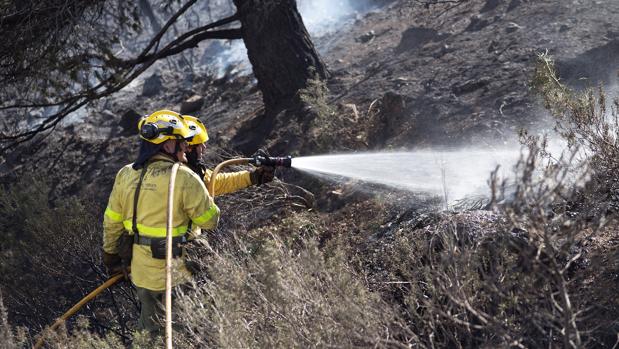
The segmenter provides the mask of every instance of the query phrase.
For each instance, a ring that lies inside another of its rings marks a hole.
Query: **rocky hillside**
[[[331,92],[325,101],[330,108],[320,121],[280,119],[278,131],[268,135],[259,132],[261,110],[260,94],[251,76],[226,75],[219,79],[161,68],[146,74],[145,78],[90,110],[85,121],[56,132],[64,134],[51,142],[52,147],[28,147],[26,156],[10,156],[0,170],[4,175],[36,168],[40,171],[57,173],[63,180],[57,185],[73,193],[88,191],[106,193],[117,168],[131,160],[136,149],[133,124],[138,116],[159,108],[184,109],[202,118],[209,128],[214,152],[240,152],[248,155],[260,147],[266,147],[274,152],[307,155],[332,151],[425,147],[447,147],[461,145],[493,145],[514,141],[520,128],[529,128],[534,133],[548,129],[548,122],[529,86],[536,54],[547,51],[557,58],[561,76],[574,86],[616,86],[619,61],[615,58],[619,50],[619,25],[614,19],[619,11],[619,4],[613,1],[597,1],[593,6],[587,1],[479,1],[424,6],[414,1],[381,2],[376,9],[349,19],[340,29],[317,40],[317,44],[332,74],[328,86]],[[47,159],[57,157],[54,161],[26,160],[41,158]]]
[[[610,292],[617,284],[615,256],[618,250],[615,225],[605,226],[598,235],[590,235],[601,213],[584,212],[590,200],[581,191],[559,206],[557,196],[529,197],[534,190],[524,192],[506,212],[471,210],[440,212],[438,199],[349,183],[333,183],[292,171],[279,173],[280,182],[217,199],[223,213],[221,228],[211,236],[216,253],[205,253],[203,263],[221,267],[221,271],[211,269],[203,288],[223,299],[227,293],[238,298],[261,325],[235,328],[214,346],[308,346],[315,342],[345,346],[395,346],[530,347],[613,347],[619,304]],[[83,121],[58,131],[43,142],[10,154],[0,168],[0,178],[6,184],[34,174],[50,182],[52,200],[75,197],[91,212],[102,213],[117,170],[132,160],[138,147],[134,124],[138,116],[160,108],[179,109],[203,119],[211,137],[208,159],[211,164],[238,154],[251,154],[261,146],[276,154],[305,155],[349,151],[477,146],[488,147],[517,144],[518,130],[525,127],[532,135],[551,130],[554,123],[531,87],[537,54],[547,52],[556,58],[561,79],[576,89],[600,85],[616,91],[619,61],[619,2],[611,0],[587,1],[476,0],[425,5],[418,0],[377,1],[375,10],[351,16],[338,30],[315,40],[331,72],[328,95],[307,94],[312,102],[305,119],[278,115],[273,133],[261,133],[262,101],[253,77],[228,72],[220,78],[161,67],[121,93],[92,107]],[[301,311],[275,324],[261,315],[281,312],[276,299],[294,307],[307,301],[301,292],[307,288],[317,292],[310,297],[327,294],[329,307]],[[315,318],[343,325],[342,337],[316,338]],[[568,228],[569,232],[554,251],[538,238]],[[337,306],[340,301],[351,306],[367,324],[362,327]],[[582,318],[565,307],[565,295],[574,292],[573,309],[585,309]],[[216,319],[209,315],[203,320],[216,329],[231,318]],[[274,267],[281,279],[259,276]],[[102,312],[91,316],[107,324],[111,316]],[[256,299],[268,299],[261,304],[249,300],[246,292],[257,292]],[[79,265],[90,276],[97,273],[93,265]],[[314,262],[325,268],[325,275],[314,275]],[[274,328],[291,337],[272,338]],[[253,266],[243,275],[230,274],[247,266]],[[535,210],[532,201],[551,211]],[[9,316],[24,320],[9,307]],[[248,291],[242,284],[262,285]],[[285,266],[297,266],[301,272],[289,271]],[[527,315],[529,309],[541,310],[533,316]],[[202,334],[192,333],[197,344]],[[309,329],[299,335],[295,327]],[[563,263],[564,271],[552,263]],[[299,292],[291,294],[285,285]]]

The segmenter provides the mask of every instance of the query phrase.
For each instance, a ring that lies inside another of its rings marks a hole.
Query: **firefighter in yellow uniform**
[[[172,167],[175,162],[187,163],[188,142],[196,134],[195,130],[190,130],[181,115],[171,111],[161,110],[141,119],[138,125],[141,139],[140,152],[137,161],[124,167],[117,174],[104,216],[103,257],[104,263],[110,271],[122,270],[121,253],[126,261],[126,251],[128,245],[131,270],[131,281],[136,287],[141,306],[138,328],[156,334],[162,329],[156,318],[163,315],[162,299],[165,289],[165,252],[166,218],[168,187]],[[177,173],[173,203],[173,286],[187,282],[191,276],[184,263],[184,249],[182,245],[187,239],[187,232],[190,225],[204,229],[212,229],[216,227],[219,219],[219,210],[208,193],[202,178],[198,177],[188,166],[181,165]]]
[[[216,179],[214,189],[214,195],[217,196],[234,192],[243,189],[252,185],[260,185],[272,181],[274,177],[275,168],[268,166],[261,166],[248,171],[242,171],[226,173],[218,173]],[[212,171],[208,169],[202,161],[203,155],[206,149],[206,143],[209,139],[206,127],[199,119],[193,116],[182,115],[189,128],[195,135],[189,143],[189,150],[187,154],[188,162],[188,166],[202,178],[208,187]]]

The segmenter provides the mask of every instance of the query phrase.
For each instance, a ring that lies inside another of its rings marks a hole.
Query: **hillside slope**
[[[600,217],[607,213],[589,210],[586,194],[578,193],[559,205],[556,197],[522,197],[509,212],[471,209],[458,212],[441,212],[440,200],[373,186],[328,181],[290,170],[277,173],[282,181],[216,199],[223,213],[220,227],[209,236],[211,245],[197,258],[208,271],[198,277],[202,289],[185,297],[183,317],[205,324],[204,332],[188,330],[185,344],[228,347],[380,346],[547,347],[571,346],[576,337],[584,347],[612,347],[618,327],[619,303],[611,292],[616,285],[617,229],[610,212],[607,226],[591,234]],[[211,134],[209,164],[239,154],[249,155],[261,146],[276,154],[304,155],[348,151],[514,145],[521,127],[535,135],[552,129],[553,121],[530,86],[537,54],[547,51],[556,58],[561,78],[575,88],[603,85],[611,91],[616,88],[619,63],[619,1],[570,1],[482,0],[424,6],[415,1],[380,1],[378,9],[352,17],[339,30],[316,40],[333,77],[326,83],[331,93],[315,103],[326,108],[308,112],[308,119],[287,119],[285,112],[277,117],[278,128],[270,134],[254,132],[261,119],[261,99],[252,77],[228,74],[218,79],[207,76],[187,76],[185,72],[159,70],[164,85],[155,97],[142,96],[140,84],[95,106],[87,119],[7,157],[0,169],[3,184],[40,177],[51,183],[50,193],[24,185],[41,195],[41,211],[52,216],[69,197],[85,206],[73,214],[94,220],[79,232],[88,235],[87,241],[66,241],[89,252],[89,259],[75,264],[76,274],[88,276],[75,288],[80,292],[102,276],[99,265],[100,220],[116,171],[134,158],[138,146],[131,122],[135,116],[160,108],[176,109],[192,95],[204,96],[204,106],[193,113],[205,122]],[[49,305],[35,321],[28,313],[33,307],[8,298],[9,318],[15,323],[41,327],[62,311]],[[110,305],[101,300],[103,310],[87,314],[103,325],[96,330],[108,334],[106,327],[131,325],[132,315],[113,317]],[[536,237],[569,229],[569,239],[559,236],[556,254]],[[199,298],[214,302],[219,312],[200,313],[192,302]],[[67,288],[74,279],[55,274]],[[535,198],[543,210],[528,205]],[[11,227],[16,224],[8,219],[1,226]],[[80,294],[65,295],[70,303]],[[47,290],[32,289],[42,297]]]

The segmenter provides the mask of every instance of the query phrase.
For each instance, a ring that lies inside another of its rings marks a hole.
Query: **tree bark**
[[[309,79],[324,79],[328,78],[328,72],[317,52],[303,23],[302,19],[297,9],[296,0],[234,0],[242,26],[241,32],[258,85],[263,95],[263,99],[267,115],[272,115],[297,101],[298,91],[306,87]]]

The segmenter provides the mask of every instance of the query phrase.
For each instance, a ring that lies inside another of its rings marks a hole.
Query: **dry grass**
[[[11,187],[0,189],[0,228],[4,232],[0,249],[0,271],[3,275],[0,289],[12,323],[27,327],[32,338],[45,326],[49,325],[66,310],[107,278],[100,259],[101,243],[101,220],[96,207],[86,207],[81,203],[89,201],[75,198],[54,201],[50,200],[52,189],[43,179],[25,178]],[[89,328],[97,333],[114,333],[128,340],[131,317],[123,314],[135,313],[134,299],[127,285],[123,285],[113,294],[105,294],[83,310],[89,321]]]
[[[209,278],[180,300],[182,320],[188,335],[183,337],[185,345],[233,348],[272,347],[283,348],[316,347],[387,347],[391,345],[404,346],[390,330],[397,321],[396,312],[376,294],[364,287],[359,276],[348,264],[342,249],[336,249],[331,253],[326,253],[318,248],[318,242],[311,238],[303,239],[290,246],[276,235],[265,231],[249,233],[262,234],[265,238],[250,245],[237,238],[232,239],[229,245],[219,251],[211,251],[210,257],[202,261],[208,268]],[[295,229],[313,229],[294,221]]]
[[[557,117],[557,129],[570,143],[572,151],[560,159],[549,157],[542,140],[528,138],[530,153],[519,163],[518,178],[513,192],[494,180],[492,210],[435,213],[400,207],[400,201],[387,202],[364,197],[330,213],[307,211],[300,199],[280,200],[295,195],[276,184],[261,191],[250,190],[231,197],[222,205],[226,216],[219,231],[208,236],[209,243],[194,244],[193,260],[201,266],[193,287],[182,291],[175,307],[179,325],[174,336],[179,348],[251,348],[260,347],[293,348],[307,347],[454,348],[551,348],[614,347],[619,329],[619,303],[616,299],[616,262],[610,262],[619,249],[600,242],[592,249],[589,242],[616,238],[615,199],[617,156],[617,101],[611,109],[602,91],[573,92],[561,84],[548,57],[541,55],[534,82],[551,113]],[[70,336],[63,330],[53,336],[53,347],[124,347],[118,319],[96,324],[102,317],[89,316],[90,322],[80,320],[71,324]],[[2,196],[2,211],[25,216],[25,232],[50,230],[51,217],[74,217],[72,230],[83,231],[89,227],[61,207],[51,207],[43,200],[15,200],[26,187]],[[9,348],[16,348],[28,339],[3,320],[0,330]],[[10,239],[23,232],[6,218],[1,223]],[[135,335],[133,347],[154,347],[147,337]],[[42,225],[31,220],[33,207],[45,216]],[[42,235],[47,239],[53,234],[72,235],[57,227]],[[10,285],[24,288],[17,274],[12,273]],[[11,249],[2,244],[3,259],[11,255]],[[120,312],[135,317],[135,309],[121,308]],[[75,244],[68,239],[69,249],[62,252],[65,259]],[[109,302],[96,305],[106,311],[113,307]],[[63,308],[60,302],[48,305],[58,312]],[[34,287],[32,295],[40,298],[43,290]],[[5,296],[5,301],[11,308],[15,301]]]

